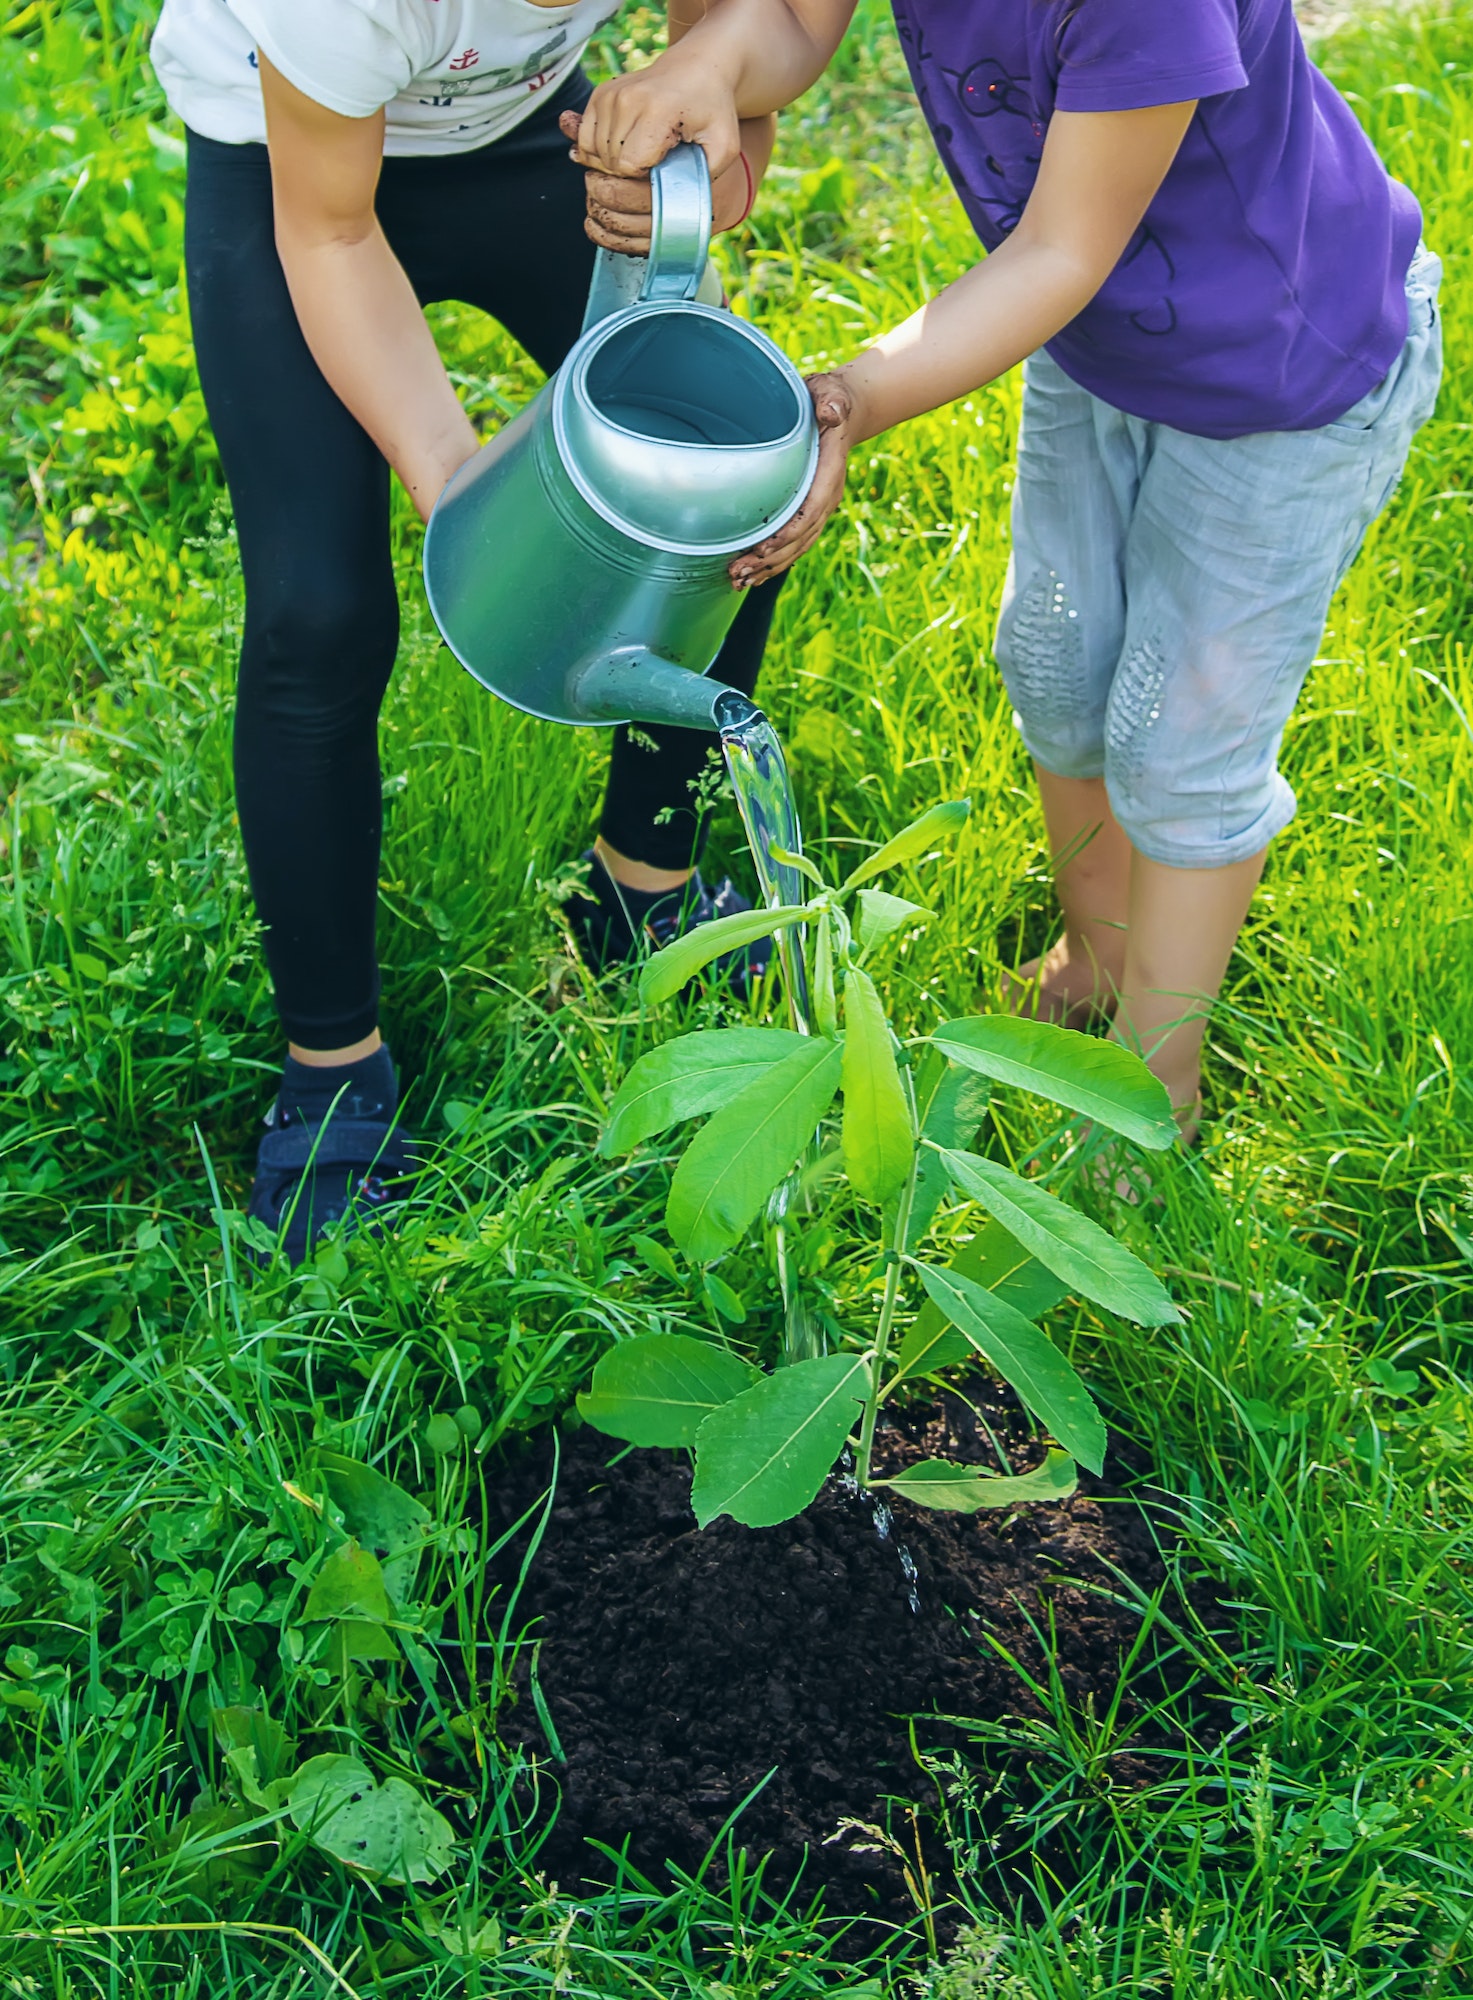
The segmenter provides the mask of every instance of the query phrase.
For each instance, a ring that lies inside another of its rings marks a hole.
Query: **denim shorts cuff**
[[[1272,804],[1247,828],[1232,836],[1212,843],[1153,839],[1149,833],[1143,835],[1130,825],[1112,800],[1112,805],[1133,848],[1145,858],[1161,865],[1183,869],[1213,869],[1231,866],[1258,854],[1293,821],[1297,810],[1296,796],[1285,780],[1278,778]]]

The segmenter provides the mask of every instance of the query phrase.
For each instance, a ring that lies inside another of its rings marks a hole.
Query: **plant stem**
[[[889,1259],[880,1317],[870,1361],[871,1377],[862,1420],[855,1478],[862,1489],[869,1484],[873,1441],[881,1398],[881,1379],[888,1350],[898,1298],[904,1251],[919,1170],[920,1154],[917,1144],[910,1172],[898,1199],[890,1239],[885,1246]]]

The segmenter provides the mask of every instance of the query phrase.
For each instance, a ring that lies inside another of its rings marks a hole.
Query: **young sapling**
[[[873,1333],[766,1373],[728,1349],[679,1333],[625,1339],[603,1356],[578,1407],[588,1423],[631,1444],[693,1449],[692,1504],[701,1527],[724,1513],[749,1526],[775,1525],[805,1508],[847,1446],[860,1488],[896,1492],[921,1505],[963,1512],[1068,1496],[1080,1465],[1101,1470],[1106,1431],[1088,1388],[1034,1318],[1072,1292],[1146,1327],[1175,1322],[1176,1312],[1156,1275],[1107,1231],[1040,1185],[969,1149],[994,1082],[1021,1088],[1143,1147],[1163,1151],[1178,1139],[1167,1092],[1138,1057],[1120,1045],[1010,1013],[945,1021],[929,1033],[897,1041],[868,965],[883,940],[932,916],[924,907],[866,885],[886,871],[919,860],[966,821],[968,804],[950,801],[921,816],[834,888],[808,858],[781,854],[815,889],[810,900],[716,920],[667,946],[644,966],[640,995],[650,1005],[666,1000],[719,954],[787,927],[804,926],[814,1033],[750,1026],[688,1032],[636,1061],[612,1102],[602,1150],[619,1155],[687,1120],[705,1119],[678,1159],[664,1217],[673,1242],[693,1265],[707,1267],[737,1248],[822,1131],[828,1166],[844,1178],[858,1210],[873,1218],[885,1282]],[[873,1449],[880,1411],[900,1388],[972,1357],[1004,1379],[1055,1441],[1042,1467],[1018,1477],[935,1459],[880,1478]],[[948,1268],[921,1255],[925,1235],[948,1189],[981,1206],[991,1222]],[[908,1279],[928,1301],[897,1345],[897,1321]]]

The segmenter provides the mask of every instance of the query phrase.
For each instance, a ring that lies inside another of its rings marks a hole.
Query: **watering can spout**
[[[671,725],[715,732],[740,725],[757,712],[744,695],[716,680],[664,660],[645,646],[630,645],[600,654],[570,675],[567,690],[568,704],[578,720],[590,723],[626,722]]]

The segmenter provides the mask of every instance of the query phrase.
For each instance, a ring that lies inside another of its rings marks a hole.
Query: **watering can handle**
[[[710,172],[705,152],[698,144],[682,143],[673,148],[652,170],[652,214],[651,249],[640,295],[641,303],[688,300],[695,296],[705,273],[712,221]]]

